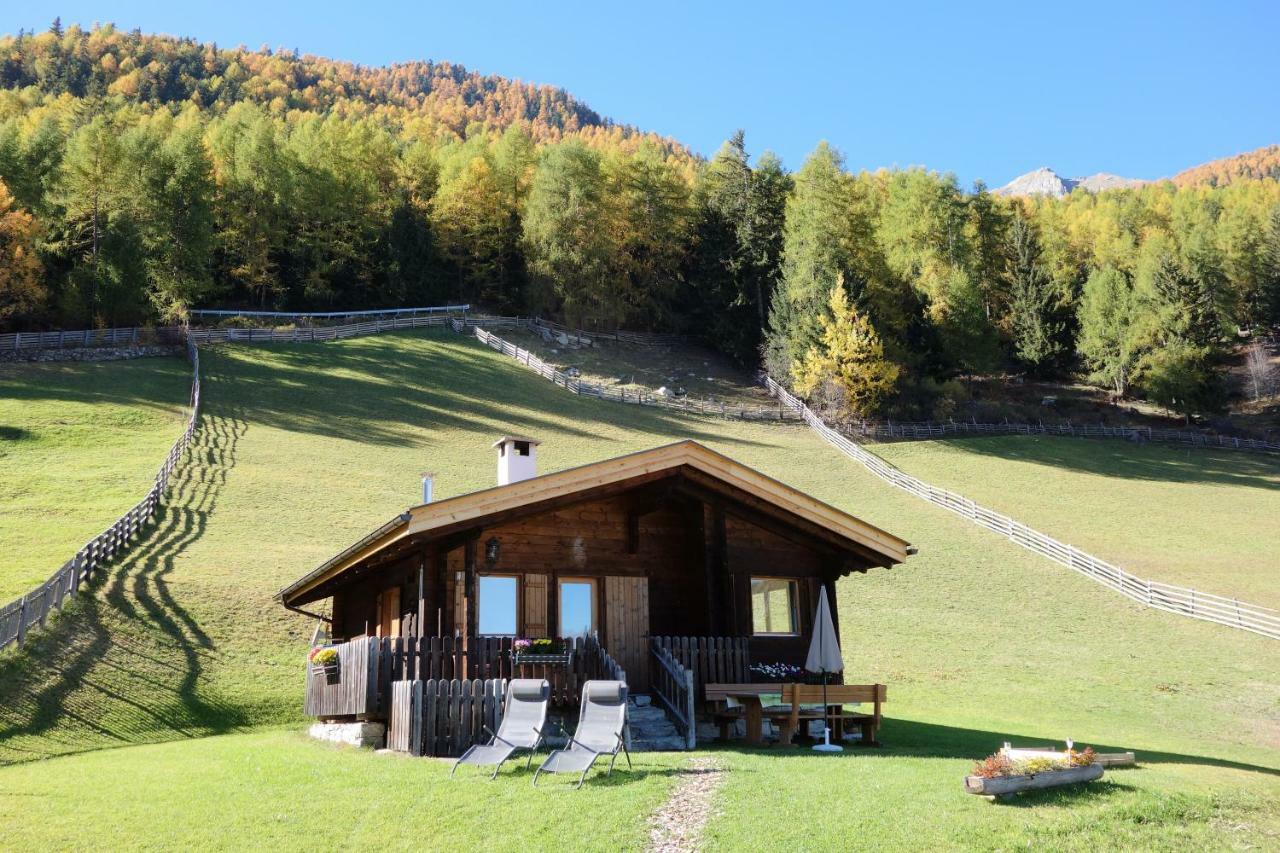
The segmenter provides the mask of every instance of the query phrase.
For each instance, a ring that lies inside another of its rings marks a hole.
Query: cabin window
[[[593,579],[562,579],[559,583],[559,637],[584,637],[597,631],[595,583]]]
[[[517,632],[518,590],[518,579],[512,576],[482,575],[477,578],[478,588],[478,613],[477,628],[480,635],[498,635],[515,636]]]
[[[788,579],[752,577],[751,582],[751,596],[753,631],[754,635],[795,635],[799,633],[797,613],[797,581]]]

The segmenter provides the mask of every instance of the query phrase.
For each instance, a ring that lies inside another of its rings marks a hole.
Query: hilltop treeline
[[[611,124],[565,94],[426,62],[373,70],[285,52],[226,50],[185,40],[55,26],[48,32],[0,39],[0,324],[12,327],[118,325],[173,318],[192,305],[342,310],[464,300],[502,311],[539,312],[634,327],[699,333],[746,365],[760,363],[833,409],[852,414],[932,415],[960,394],[955,378],[1010,369],[1050,378],[1084,369],[1120,394],[1133,387],[1186,411],[1210,410],[1222,401],[1221,356],[1236,329],[1280,320],[1280,192],[1274,180],[1238,180],[1224,187],[1157,185],[1061,199],[1007,200],[924,169],[852,174],[825,144],[792,175],[768,152],[751,161],[741,132],[705,163],[670,141]]]
[[[823,145],[798,170],[785,216],[783,259],[767,332],[766,363],[775,375],[790,375],[802,390],[826,398],[831,405],[860,413],[875,412],[888,400],[906,417],[934,413],[940,398],[959,393],[938,383],[950,377],[1012,369],[1039,377],[1064,376],[1081,368],[1120,395],[1135,386],[1153,399],[1185,412],[1214,411],[1224,402],[1221,363],[1231,339],[1243,329],[1280,322],[1280,185],[1273,180],[1235,182],[1228,186],[1176,188],[1171,182],[1096,194],[1078,190],[1065,198],[1001,199],[979,187],[963,193],[952,178],[918,170],[849,174],[837,153]]]

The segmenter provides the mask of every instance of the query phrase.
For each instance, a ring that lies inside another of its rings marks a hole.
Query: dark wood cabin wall
[[[693,558],[700,547],[691,524],[689,507],[682,501],[639,514],[636,549],[630,552],[629,519],[634,508],[625,497],[586,503],[483,530],[480,536],[481,549],[492,536],[499,540],[499,558],[493,566],[481,563],[480,574],[541,575],[547,578],[547,630],[553,634],[559,629],[556,611],[559,579],[575,577],[649,577],[650,633],[705,633],[706,598],[703,591],[700,561]],[[597,610],[600,632],[605,636],[605,585],[597,585]],[[461,569],[461,560],[451,553],[450,574]],[[525,634],[528,620],[522,607],[519,630]]]
[[[649,634],[696,636],[728,632],[751,636],[750,578],[754,576],[797,577],[800,637],[753,637],[752,654],[755,660],[803,663],[818,589],[825,578],[833,577],[838,562],[826,551],[786,537],[734,515],[731,502],[725,505],[724,548],[725,578],[708,585],[706,562],[715,551],[708,548],[708,521],[714,514],[695,501],[669,497],[658,507],[646,506],[632,529],[630,519],[637,506],[626,496],[580,504],[480,531],[475,541],[478,573],[545,576],[546,589],[546,630],[554,634],[557,628],[558,580],[567,577],[648,576]],[[376,631],[379,621],[378,594],[394,586],[400,589],[402,632],[417,633],[417,580],[419,562],[426,561],[426,634],[465,632],[467,617],[463,594],[464,548],[460,544],[446,553],[435,553],[433,545],[425,545],[421,551],[335,592],[335,635],[348,639]],[[606,634],[607,608],[604,583],[597,586],[597,611],[602,634]],[[484,562],[485,541],[497,536],[500,556],[491,568]],[[709,618],[708,589],[722,590],[717,619]],[[522,601],[518,617],[521,634],[535,624]]]
[[[333,636],[348,640],[378,633],[380,628],[385,629],[388,624],[396,625],[403,636],[417,635],[418,590],[417,585],[419,562],[426,557],[410,556],[385,567],[355,583],[335,591],[333,609],[335,620]],[[432,584],[427,582],[427,595],[428,633],[435,634],[436,594]],[[398,607],[395,613],[380,612],[380,602],[394,600],[398,594]]]
[[[758,662],[783,662],[801,666],[805,662],[819,588],[830,571],[830,558],[821,551],[735,516],[730,508],[726,515],[727,558],[732,596],[736,607],[736,633],[751,637],[751,657]],[[750,585],[752,576],[790,578],[798,579],[797,594],[798,636],[753,636]]]

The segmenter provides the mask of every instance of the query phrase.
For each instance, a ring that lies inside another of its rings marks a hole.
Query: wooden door
[[[378,598],[379,622],[377,633],[382,637],[392,637],[399,636],[401,631],[400,608],[400,587],[396,586],[383,591]]]
[[[625,670],[631,693],[646,693],[649,688],[649,602],[648,577],[608,576],[605,580],[605,628],[603,642],[606,649]]]

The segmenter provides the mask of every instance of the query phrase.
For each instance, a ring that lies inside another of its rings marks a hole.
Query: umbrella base
[[[844,747],[830,743],[830,735],[831,731],[828,726],[824,731],[823,743],[815,744],[811,750],[829,753],[842,752]]]

